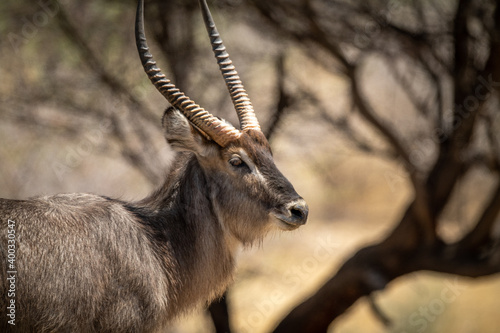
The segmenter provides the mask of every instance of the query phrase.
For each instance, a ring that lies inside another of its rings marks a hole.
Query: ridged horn
[[[241,132],[229,124],[214,116],[198,105],[177,88],[161,71],[161,69],[157,67],[152,55],[149,51],[144,30],[144,7],[143,0],[139,0],[137,9],[135,27],[135,33],[136,43],[142,65],[148,77],[157,89],[169,102],[173,106],[180,110],[190,122],[208,135],[213,140],[223,147],[224,147],[230,142],[240,137]]]
[[[207,4],[205,0],[199,0],[206,28],[209,36],[213,51],[229,92],[237,113],[242,131],[249,129],[260,130],[260,126],[249,98],[243,86],[240,78],[234,66],[231,61],[217,29]]]

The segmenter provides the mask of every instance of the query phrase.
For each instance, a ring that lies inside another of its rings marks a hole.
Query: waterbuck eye
[[[229,162],[233,167],[238,168],[246,167],[246,165],[244,161],[238,156],[233,156],[229,161]]]

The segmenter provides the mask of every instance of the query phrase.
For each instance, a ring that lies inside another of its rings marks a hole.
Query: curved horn
[[[231,61],[213,20],[209,9],[206,0],[199,0],[206,28],[209,35],[212,47],[214,53],[221,72],[223,76],[238,116],[241,128],[243,131],[249,129],[255,129],[260,131],[260,126],[249,98],[243,86],[240,78]]]
[[[200,129],[221,146],[224,147],[231,141],[238,138],[241,134],[237,129],[214,116],[195,103],[175,86],[161,71],[161,69],[157,67],[152,55],[149,51],[144,31],[144,9],[143,0],[139,0],[136,16],[135,31],[136,44],[143,67],[148,77],[157,89],[169,102],[172,105],[178,109],[186,116],[189,121]]]

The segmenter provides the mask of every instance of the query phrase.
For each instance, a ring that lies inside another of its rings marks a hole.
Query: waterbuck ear
[[[180,111],[173,107],[169,107],[165,112],[162,119],[162,124],[167,142],[168,142],[175,151],[190,151],[203,156],[207,148],[215,144],[205,133],[190,123],[187,119]]]

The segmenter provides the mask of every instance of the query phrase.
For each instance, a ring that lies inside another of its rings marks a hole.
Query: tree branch
[[[411,208],[418,217],[414,220],[421,225],[423,234],[425,235],[424,240],[427,243],[434,243],[436,236],[435,229],[436,223],[435,216],[431,213],[429,205],[429,194],[422,178],[422,175],[411,162],[409,154],[403,145],[401,140],[389,127],[376,117],[374,111],[364,97],[360,89],[360,79],[356,77],[356,70],[348,74],[351,81],[351,91],[353,101],[359,111],[369,123],[379,131],[390,145],[394,148],[398,155],[402,158],[413,185],[415,201]]]
[[[292,97],[286,92],[285,87],[285,73],[284,56],[282,52],[276,59],[277,85],[277,91],[278,99],[275,111],[271,116],[267,130],[265,132],[266,137],[271,141],[275,132],[282,120],[285,110],[290,106]]]
[[[490,243],[491,239],[492,229],[496,222],[500,211],[500,182],[499,180],[495,191],[492,195],[490,200],[472,231],[471,231],[457,244],[458,250],[462,255],[474,253],[482,250],[486,244]]]
[[[219,299],[212,302],[209,307],[208,310],[214,324],[216,333],[231,333],[231,329],[229,321],[229,316],[227,300],[227,292],[225,292],[223,296]]]
[[[91,48],[87,42],[82,36],[75,25],[73,24],[65,10],[63,5],[59,2],[59,13],[57,16],[60,28],[70,42],[74,44],[81,55],[81,58],[98,76],[103,83],[110,88],[113,93],[124,98],[133,106],[132,109],[136,110],[137,114],[143,117],[152,124],[158,124],[158,117],[144,106],[134,95],[131,91],[110,73],[106,69],[95,53]]]

